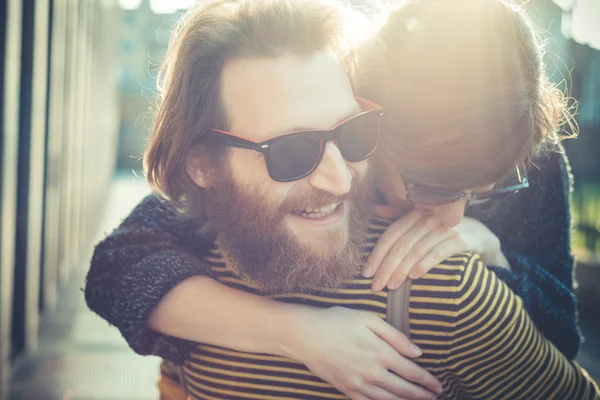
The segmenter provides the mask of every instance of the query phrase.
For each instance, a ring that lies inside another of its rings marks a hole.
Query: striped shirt
[[[423,278],[413,281],[410,296],[409,315],[411,340],[423,350],[423,355],[416,362],[436,376],[443,383],[444,393],[439,399],[600,399],[599,391],[589,376],[576,363],[570,362],[539,333],[524,310],[521,299],[513,294],[494,274],[488,271],[476,254],[464,253],[451,258],[434,268]],[[191,352],[183,366],[183,378],[188,394],[197,399],[261,399],[265,400],[286,399],[348,399],[344,395],[312,373],[301,363],[278,356],[241,352],[199,343]],[[339,289],[270,296],[280,301],[323,308],[337,306],[373,312],[382,318],[386,317],[387,291],[377,293],[371,292],[371,279],[357,278],[349,281]],[[256,288],[242,278],[224,262],[219,249],[215,246],[205,258],[217,280],[233,288],[257,294]],[[365,257],[389,223],[382,220],[373,220],[368,230]]]

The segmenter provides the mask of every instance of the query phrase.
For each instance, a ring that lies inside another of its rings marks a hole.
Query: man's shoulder
[[[394,221],[394,219],[386,218],[375,216],[371,216],[371,217],[367,226],[367,240],[375,242],[385,231]]]
[[[514,298],[510,289],[497,278],[493,272],[489,271],[478,255],[471,252],[465,252],[449,258],[432,269],[422,278],[412,281],[410,297],[410,310],[412,319],[430,321],[436,326],[443,326],[447,334],[462,333],[465,329],[470,330],[471,324],[491,318],[489,312],[499,304],[505,305],[501,313],[495,313],[493,319],[500,320],[516,316],[521,306],[518,300],[513,303]]]
[[[380,230],[384,230],[395,221],[393,219],[380,217],[373,215],[369,220],[369,222],[368,229],[377,231]]]
[[[446,259],[432,269],[429,273],[438,273],[445,270],[455,272],[462,277],[473,272],[474,270],[478,270],[484,266],[481,260],[480,255],[472,251],[466,251],[454,255]]]
[[[463,252],[448,258],[433,268],[425,275],[421,278],[413,281],[413,293],[421,288],[427,288],[430,296],[441,296],[441,297],[458,299],[478,286],[488,272],[479,255],[472,252]]]

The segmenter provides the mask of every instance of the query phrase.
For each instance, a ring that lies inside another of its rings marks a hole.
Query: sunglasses
[[[424,206],[439,206],[449,204],[464,199],[468,200],[471,205],[475,205],[492,200],[497,199],[511,193],[515,193],[522,189],[529,188],[529,183],[526,168],[517,166],[515,174],[510,178],[498,184],[492,189],[488,191],[477,193],[467,193],[439,188],[430,187],[413,182],[405,180],[405,185],[407,192],[407,200],[414,204]]]
[[[330,129],[320,130],[305,130],[290,132],[262,142],[256,142],[230,132],[217,129],[210,129],[214,141],[225,146],[252,150],[262,153],[265,159],[268,172],[272,179],[279,182],[288,182],[301,179],[311,174],[319,165],[324,155],[327,142],[334,140],[344,160],[351,162],[357,162],[365,160],[374,153],[378,146],[380,137],[380,119],[383,110],[381,106],[364,99],[356,98],[363,111],[351,117],[340,122]]]

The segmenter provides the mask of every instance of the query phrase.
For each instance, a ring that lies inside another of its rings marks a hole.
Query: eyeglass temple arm
[[[518,184],[514,185],[504,188],[500,188],[495,190],[495,193],[499,194],[511,192],[518,190],[524,189],[528,187],[529,187],[529,183],[526,177]]]
[[[513,185],[503,188],[496,189],[493,191],[497,194],[508,193],[517,190],[528,188],[529,184],[527,171],[525,167],[521,173],[517,168],[517,173],[519,177],[520,181],[518,184]],[[470,196],[466,196],[466,198],[474,200],[479,196],[476,195],[472,195]]]
[[[268,146],[262,143],[258,143],[254,142],[217,130],[212,130],[215,142],[220,144],[227,145],[238,148],[253,150],[261,152]]]
[[[519,180],[518,184],[513,185],[503,188],[496,189],[495,193],[501,193],[513,191],[516,189],[524,188],[529,186],[527,170],[526,166],[523,166],[521,170],[518,165],[516,168],[516,173]]]

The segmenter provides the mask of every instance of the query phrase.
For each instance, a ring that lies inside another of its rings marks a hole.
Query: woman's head
[[[392,11],[380,29],[374,43],[363,53],[359,80],[359,93],[385,107],[382,144],[376,162],[379,173],[381,188],[389,198],[406,199],[406,182],[413,182],[423,186],[469,192],[487,190],[496,183],[511,176],[518,165],[523,165],[546,144],[556,143],[558,127],[565,109],[562,95],[551,84],[546,74],[543,59],[543,46],[524,11],[503,0],[418,0],[407,2]],[[450,225],[460,221],[466,201],[459,201],[448,206],[429,207]]]

